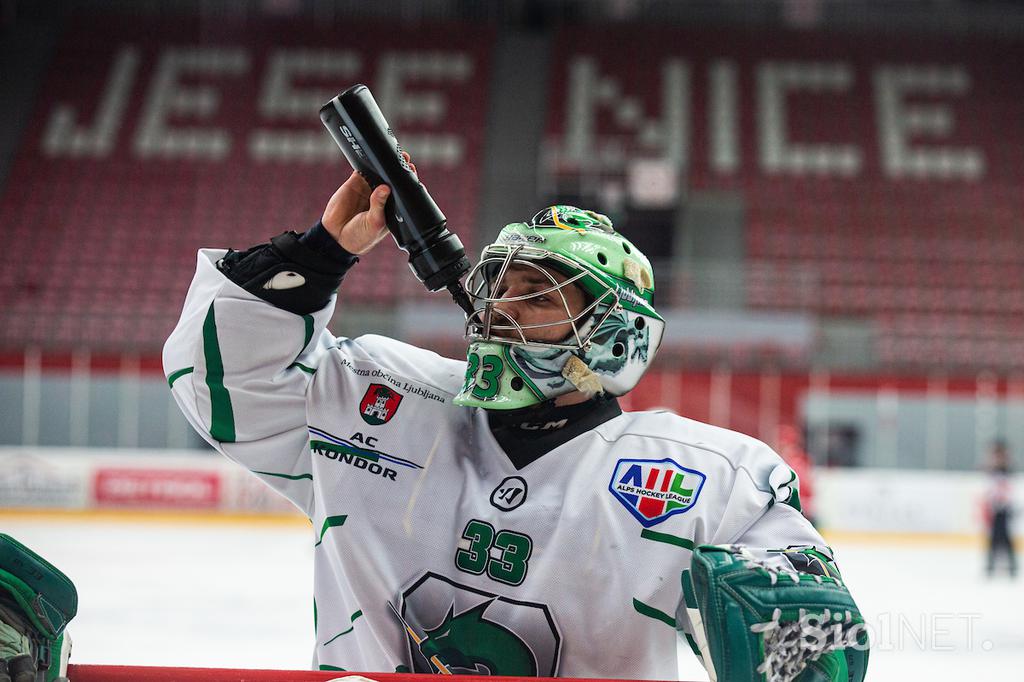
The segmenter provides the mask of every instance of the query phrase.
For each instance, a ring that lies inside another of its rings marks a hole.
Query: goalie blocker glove
[[[55,682],[66,679],[71,643],[64,628],[77,612],[77,591],[69,578],[37,554],[8,535],[0,534],[0,682]]]
[[[360,259],[340,246],[319,222],[302,236],[289,231],[272,238],[269,243],[256,246],[242,252],[231,250],[217,263],[218,269],[229,279],[247,291],[279,308],[300,315],[308,314],[323,308],[337,289],[346,273]]]
[[[702,545],[695,550],[690,570],[682,574],[684,596],[698,654],[713,682],[861,682],[866,672],[869,644],[862,615],[828,556],[812,547],[776,551],[754,550],[746,547]]]

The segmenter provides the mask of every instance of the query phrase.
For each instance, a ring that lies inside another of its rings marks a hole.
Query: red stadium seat
[[[195,251],[202,247],[247,248],[285,230],[306,230],[319,216],[328,198],[349,172],[339,152],[323,159],[274,162],[250,156],[246,142],[256,129],[288,130],[298,124],[262,119],[256,109],[266,55],[284,45],[317,42],[333,46],[332,36],[295,27],[230,38],[251,57],[251,79],[211,78],[203,84],[217,90],[217,110],[207,116],[170,117],[169,126],[200,125],[227,131],[233,144],[226,158],[216,161],[187,158],[141,158],[132,145],[156,64],[164,47],[180,44],[189,29],[169,23],[145,27],[109,22],[102,25],[74,24],[53,57],[34,118],[0,197],[0,218],[9,246],[0,252],[0,318],[5,322],[0,341],[11,348],[30,343],[62,347],[82,345],[157,352],[178,315],[195,263]],[[349,78],[370,82],[384,53],[394,56],[397,44],[411,53],[443,44],[447,52],[467,54],[473,66],[467,75],[409,85],[413,95],[433,90],[450,105],[439,122],[404,118],[397,112],[385,112],[401,135],[452,134],[461,141],[465,157],[453,164],[427,156],[418,159],[420,174],[466,244],[474,246],[488,90],[489,28],[475,25],[472,31],[381,26],[364,25],[345,45],[359,53],[364,71]],[[101,158],[47,154],[43,145],[48,119],[58,107],[72,107],[82,125],[89,125],[116,49],[145,33],[138,83],[125,107],[126,117],[111,152]],[[353,270],[344,287],[369,303],[391,305],[400,300],[399,284],[411,278],[402,253],[386,244]],[[313,108],[301,125],[332,145]],[[321,87],[339,87],[336,78]],[[200,46],[203,36],[191,35]]]

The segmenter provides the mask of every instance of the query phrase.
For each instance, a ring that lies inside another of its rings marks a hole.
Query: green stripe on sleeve
[[[690,648],[697,657],[703,662],[703,657],[700,651],[698,646],[692,636],[688,633],[683,632],[685,639]]]
[[[308,373],[308,374],[312,375],[316,373],[316,369],[307,366],[297,362],[295,362],[288,368],[297,368],[304,372]]]
[[[299,363],[297,360],[302,354],[312,339],[314,328],[314,318],[310,315],[303,315],[302,317],[304,324],[304,340],[296,359],[289,367],[289,369],[296,367],[305,372],[311,375],[315,374],[315,369]]]
[[[312,339],[314,330],[314,319],[311,315],[307,314],[302,316],[305,324],[305,338],[302,346],[303,350],[307,347]]]
[[[791,478],[786,482],[785,486],[790,486],[791,494],[784,503],[792,507],[797,511],[802,513],[802,505],[799,494],[799,487],[790,485],[797,480],[797,475],[795,471],[791,469]]]
[[[633,599],[633,606],[636,611],[642,615],[662,622],[676,629],[676,623],[675,619],[665,613],[634,598]]]
[[[349,628],[335,635],[335,636],[324,642],[322,646],[326,646],[331,643],[338,638],[353,631],[354,629],[354,623],[357,619],[363,615],[362,610],[358,610],[354,613],[353,613],[350,619],[352,624]]]
[[[683,595],[684,603],[687,608],[696,609],[698,608],[695,592],[692,585],[692,578],[689,570],[683,570],[681,573],[681,584]]]
[[[175,381],[183,376],[193,372],[195,367],[187,367],[171,373],[167,378],[168,383],[169,387],[173,388]]]
[[[347,519],[347,515],[340,515],[338,516],[330,516],[325,519],[322,527],[319,540],[314,546],[316,547],[321,544],[324,536],[329,529],[333,527],[339,527],[343,525]]]
[[[685,538],[665,533],[656,532],[649,529],[643,529],[641,532],[641,538],[673,545],[692,551],[694,548],[694,544],[692,540]]]
[[[305,473],[296,475],[272,472],[260,471],[252,470],[255,474],[274,477],[282,478],[290,480],[302,480],[304,479],[313,480],[312,474]]]
[[[211,397],[211,420],[210,435],[219,442],[235,442],[236,437],[233,411],[229,393],[224,384],[224,368],[217,333],[215,314],[215,305],[211,302],[203,327],[204,352],[206,364],[206,381]]]

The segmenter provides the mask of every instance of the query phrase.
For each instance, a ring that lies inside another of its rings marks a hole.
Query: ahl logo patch
[[[705,474],[682,466],[667,458],[660,460],[620,459],[617,463],[609,485],[610,492],[646,527],[653,526],[676,514],[685,512],[694,506],[706,479]]]
[[[381,425],[389,421],[395,414],[403,398],[402,394],[382,384],[370,384],[361,401],[359,407],[360,415],[365,422],[371,425]]]

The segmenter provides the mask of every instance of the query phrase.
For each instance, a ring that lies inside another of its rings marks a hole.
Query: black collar
[[[539,406],[507,411],[491,410],[487,412],[488,421],[493,435],[516,469],[521,469],[553,449],[619,415],[622,411],[616,399],[599,397],[580,404],[558,407],[550,401]]]

